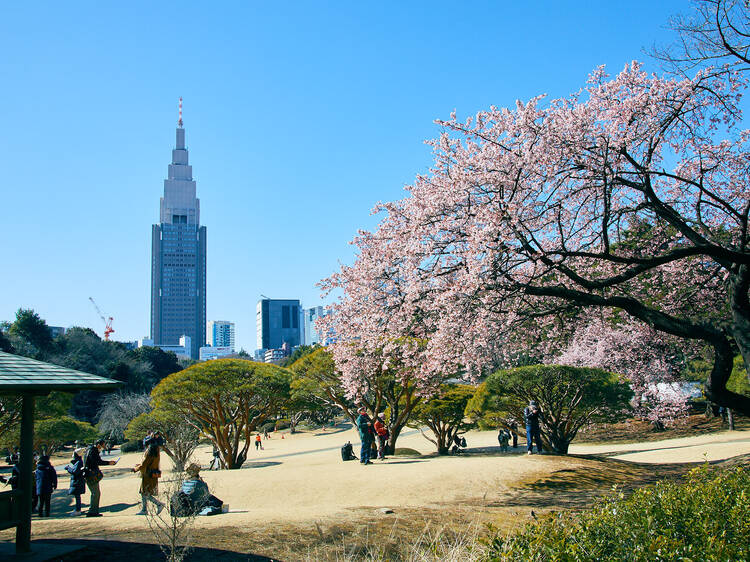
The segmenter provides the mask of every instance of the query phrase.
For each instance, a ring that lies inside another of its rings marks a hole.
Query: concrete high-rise
[[[182,121],[182,101],[180,98],[180,115],[176,132],[176,143],[168,169],[168,177],[164,181],[164,194],[160,201],[160,223],[152,226],[151,338],[155,345],[178,345],[182,335],[190,337],[192,358],[198,359],[200,346],[206,341],[206,228],[200,225],[200,207],[185,144],[185,132]]]
[[[300,346],[303,342],[303,330],[301,321],[301,306],[299,300],[283,299],[260,299],[257,304],[256,314],[257,348],[264,350],[281,348],[285,342],[292,347]]]
[[[208,324],[207,343],[213,347],[228,347],[234,350],[235,346],[235,325],[233,322],[225,321],[210,321]]]

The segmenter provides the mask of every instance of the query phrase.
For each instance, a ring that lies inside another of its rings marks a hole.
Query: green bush
[[[414,449],[408,448],[396,448],[394,452],[394,456],[421,456],[420,452]]]
[[[275,422],[271,421],[271,422],[264,423],[260,428],[259,430],[261,433],[266,432],[273,432],[275,429]]]
[[[285,419],[280,419],[275,422],[274,426],[276,431],[290,428],[291,424],[289,419],[283,418]]]
[[[490,541],[489,560],[582,561],[616,560],[639,561],[729,561],[750,559],[750,469],[746,467],[713,470],[705,466],[691,472],[684,483],[662,481],[654,486],[640,489],[627,498],[622,492],[602,501],[589,510],[576,514],[569,513],[555,514],[530,524],[519,534],[508,537],[496,537]]]
[[[139,440],[134,440],[130,441],[126,441],[120,446],[121,453],[127,453],[141,451],[142,449],[142,442]]]

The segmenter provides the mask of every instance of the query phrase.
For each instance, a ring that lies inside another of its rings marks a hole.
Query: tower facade
[[[227,321],[209,321],[208,326],[207,343],[214,347],[228,347],[234,350],[235,346],[235,323]]]
[[[257,346],[258,350],[279,349],[285,343],[292,347],[303,344],[303,329],[300,321],[301,311],[300,301],[295,299],[262,299],[257,302],[256,313],[256,324]]]
[[[152,225],[151,335],[154,345],[177,345],[183,335],[188,336],[191,342],[191,357],[198,360],[200,347],[206,340],[206,228],[200,225],[200,206],[185,143],[185,132],[182,122],[180,98],[180,116],[176,133],[176,141],[164,186],[164,194],[160,201],[160,223]]]

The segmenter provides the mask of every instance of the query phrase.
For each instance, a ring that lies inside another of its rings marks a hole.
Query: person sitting
[[[171,511],[173,515],[191,515],[198,514],[207,507],[220,511],[223,504],[221,500],[210,494],[208,486],[199,474],[201,467],[193,462],[186,469],[187,477],[182,484],[180,491],[174,497],[171,507]]]

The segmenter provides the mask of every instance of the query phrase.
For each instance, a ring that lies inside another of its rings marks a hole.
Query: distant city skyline
[[[0,90],[0,222],[5,236],[4,271],[0,285],[0,320],[12,321],[18,308],[32,308],[53,327],[86,326],[102,334],[104,326],[88,300],[92,296],[106,317],[113,316],[114,340],[133,341],[148,335],[150,320],[151,225],[160,221],[154,198],[164,177],[165,150],[173,145],[177,98],[183,96],[189,147],[202,202],[201,223],[207,225],[207,318],[223,318],[236,322],[237,348],[253,353],[256,341],[256,302],[262,295],[297,298],[306,309],[326,304],[315,284],[352,260],[350,241],[360,229],[373,229],[379,217],[368,214],[375,203],[403,198],[403,188],[431,167],[431,150],[422,142],[440,135],[434,119],[447,118],[453,109],[464,118],[492,105],[509,106],[540,94],[561,98],[581,88],[592,69],[604,63],[613,74],[634,58],[643,60],[648,71],[659,69],[641,50],[673,39],[664,28],[669,17],[691,9],[684,1],[608,3],[590,2],[523,3],[477,2],[298,4],[292,9],[269,3],[233,3],[227,11],[189,2],[179,5],[140,3],[127,11],[113,4],[81,5],[31,2],[3,5],[0,29],[0,69],[5,87]]]

